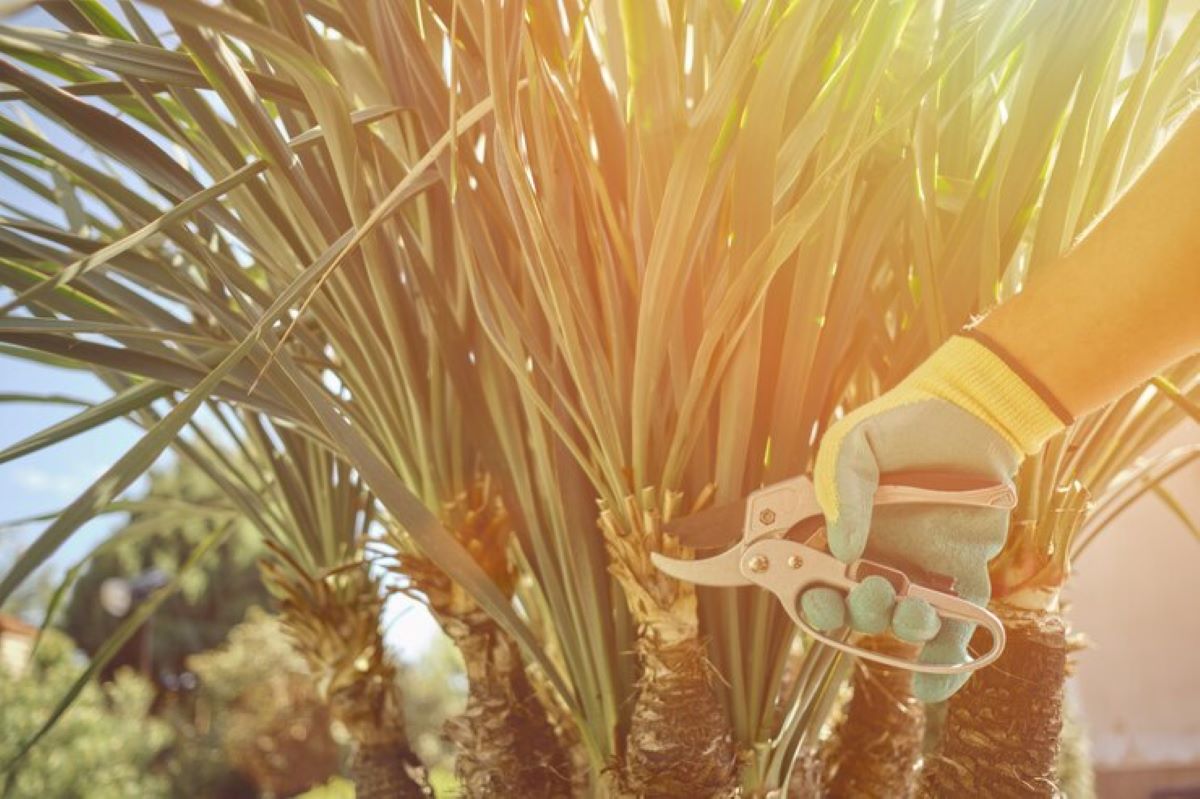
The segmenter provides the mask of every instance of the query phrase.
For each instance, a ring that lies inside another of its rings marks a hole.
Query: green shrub
[[[121,670],[109,685],[88,684],[58,724],[22,762],[13,776],[12,797],[111,799],[169,797],[168,780],[152,771],[152,763],[173,741],[170,726],[149,714],[155,691],[146,679],[129,670]],[[49,630],[30,663],[19,675],[0,669],[0,761],[7,763],[39,728],[84,669],[83,661],[69,637]]]

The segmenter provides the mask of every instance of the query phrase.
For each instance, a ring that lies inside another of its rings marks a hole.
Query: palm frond
[[[8,291],[0,324],[0,352],[102,375],[113,396],[11,446],[0,460],[31,453],[123,414],[144,420],[148,434],[57,518],[0,586],[5,595],[170,446],[204,462],[238,508],[263,527],[296,571],[313,577],[345,560],[374,505],[355,492],[368,486],[381,515],[517,642],[572,714],[597,777],[626,749],[639,670],[630,655],[647,636],[646,618],[622,600],[645,595],[676,628],[706,639],[732,741],[750,756],[739,780],[747,790],[779,787],[800,748],[811,746],[843,667],[819,646],[805,649],[801,682],[784,680],[795,630],[771,600],[752,594],[701,592],[676,605],[656,598],[687,595],[641,568],[650,549],[675,546],[655,531],[680,500],[722,501],[809,467],[822,432],[839,414],[889,388],[950,334],[1061,254],[1128,183],[1199,85],[1200,18],[1169,43],[1160,3],[1150,4],[1144,59],[1125,64],[1140,2],[840,3],[397,2],[120,2],[46,3],[54,24],[0,26],[0,173],[15,198],[0,201],[0,282]],[[1096,496],[1195,404],[1196,359],[1173,366],[1158,385],[1079,422],[1024,469],[1017,523],[1040,532],[1007,558],[1065,553]],[[470,489],[479,463],[489,473],[511,522],[517,588],[497,583],[499,553],[474,551],[438,518],[444,503]],[[234,458],[191,418],[207,406],[241,454]]]

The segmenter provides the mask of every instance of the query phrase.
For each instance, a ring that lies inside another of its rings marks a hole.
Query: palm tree
[[[1007,297],[1072,244],[1129,184],[1172,126],[1190,110],[1185,95],[1195,83],[1200,40],[1200,16],[1175,32],[1166,23],[1163,9],[1149,8],[1145,56],[1131,67],[1126,60],[1142,8],[1137,3],[1107,5],[1102,14],[1072,4],[1031,6],[1027,21],[1038,27],[1025,41],[1026,57],[1008,73],[1005,106],[977,104],[955,110],[966,127],[999,131],[994,138],[963,138],[954,149],[955,166],[939,161],[938,179],[961,186],[964,204],[923,209],[911,235],[912,261],[937,266],[937,271],[917,274],[923,296],[918,304],[903,293],[895,312],[911,323],[886,336],[876,359],[888,366],[873,370],[887,388],[988,301],[988,294]],[[921,775],[918,795],[1055,795],[1057,753],[1062,724],[1063,687],[1071,645],[1058,603],[1084,528],[1093,537],[1114,517],[1097,512],[1159,487],[1160,480],[1196,456],[1189,448],[1140,465],[1137,458],[1186,417],[1197,418],[1196,398],[1200,395],[1200,359],[1190,358],[1114,403],[1075,424],[1024,465],[1018,480],[1020,501],[1007,547],[991,566],[994,610],[1008,628],[1008,648],[996,667],[982,672],[951,700],[944,730]],[[998,113],[1012,114],[1010,124],[996,125]]]
[[[401,544],[394,547],[402,553],[392,566],[426,604],[464,658],[468,682],[467,709],[448,725],[447,733],[459,750],[455,769],[466,796],[535,796],[558,797],[571,795],[575,775],[567,741],[571,731],[551,721],[544,704],[553,702],[553,695],[539,695],[526,670],[516,642],[485,613],[477,602],[432,562]],[[516,575],[508,556],[512,530],[510,519],[489,475],[483,474],[442,509],[443,523],[473,556],[485,572],[506,595],[514,595]]]
[[[254,515],[275,558],[262,562],[263,581],[280,602],[280,621],[311,670],[320,698],[329,706],[332,718],[347,730],[355,748],[350,766],[358,797],[418,797],[430,795],[422,764],[409,746],[396,665],[384,642],[382,622],[385,598],[381,585],[363,555],[364,544],[376,521],[373,497],[349,467],[294,432],[245,415],[243,430],[259,473],[242,473],[243,483],[257,484],[257,491],[244,493],[238,498],[259,502],[260,512]]]
[[[749,592],[702,592],[654,572],[648,554],[679,551],[663,522],[808,468],[822,432],[837,415],[886,389],[964,321],[1063,249],[1152,151],[1159,133],[1184,111],[1196,82],[1197,21],[1167,49],[1159,4],[1150,4],[1153,47],[1129,80],[1120,69],[1139,4],[1068,2],[606,2],[363,2],[150,0],[151,17],[120,1],[117,14],[84,2],[46,5],[56,28],[0,27],[2,98],[36,115],[0,120],[0,169],[34,204],[7,204],[0,228],[0,281],[13,291],[0,332],[11,353],[123,375],[111,398],[25,444],[21,451],[169,399],[145,437],[53,522],[0,586],[0,599],[152,462],[210,397],[262,417],[348,468],[372,493],[405,576],[449,625],[490,618],[476,685],[544,699],[569,717],[588,763],[581,792],[711,796],[780,788],[798,756],[808,763],[848,665],[831,651],[807,643],[791,663],[794,628],[771,600]],[[1152,418],[1134,401],[1076,428],[1111,450],[1089,476],[1094,492],[1187,405],[1194,373],[1185,364],[1159,388]],[[1019,520],[1038,519],[1070,471],[1029,467]],[[474,732],[464,761],[501,766],[495,736]],[[322,569],[302,562],[297,585],[323,585]]]
[[[381,601],[376,578],[354,565],[361,536],[372,519],[373,500],[364,494],[352,504],[342,493],[362,490],[360,479],[344,463],[329,454],[324,431],[288,414],[273,414],[282,427],[248,414],[283,407],[269,398],[271,378],[255,387],[256,376],[246,369],[239,403],[247,410],[246,429],[229,429],[235,439],[251,438],[276,473],[256,488],[239,485],[246,475],[224,476],[227,489],[242,493],[240,506],[249,513],[245,496],[268,487],[286,492],[280,499],[293,524],[289,531],[277,524],[263,530],[275,542],[280,564],[267,570],[268,581],[285,600],[289,625],[347,727],[360,739],[360,760],[378,771],[386,759],[395,772],[402,758],[373,755],[374,749],[404,750],[402,726],[391,673],[395,670],[383,653],[378,616]],[[308,365],[314,385],[336,372],[341,396],[379,394],[379,399],[352,406],[384,434],[393,468],[421,493],[427,505],[437,509],[445,497],[457,497],[468,478],[475,443],[464,431],[472,419],[459,411],[449,369],[440,363],[442,347],[458,344],[451,354],[465,360],[470,343],[465,333],[451,343],[454,315],[439,317],[407,295],[406,276],[381,263],[371,280],[386,280],[396,295],[383,298],[357,331],[340,324],[332,332],[309,324],[289,346]],[[153,315],[159,324],[172,315],[167,328],[193,331],[188,340],[202,349],[218,341],[233,310],[223,301],[220,277],[209,273],[190,286],[177,286],[178,275],[157,286],[158,297],[174,305]],[[261,160],[225,182],[228,189],[247,182],[248,196],[242,211],[225,210],[223,219],[238,213],[274,219],[251,247],[268,251],[281,241],[299,249],[310,234],[314,200],[301,186],[297,207],[281,215],[274,199],[252,180],[266,165]],[[124,128],[142,146],[151,141],[150,136],[173,133],[203,169],[212,169],[238,149],[220,151],[221,134],[217,129],[201,130],[215,109],[229,107],[222,101],[211,104],[191,87],[174,87],[170,105],[177,99],[196,116],[193,126],[152,125],[147,133]],[[119,394],[107,407],[80,414],[69,429],[83,429],[111,415],[115,407],[130,413],[170,391],[135,380],[119,385]],[[119,181],[98,179],[99,172],[83,170],[111,191],[79,200],[93,216],[85,225],[108,213],[120,219],[133,200],[117,191]],[[519,730],[511,736],[510,762],[525,762],[532,751],[554,763],[556,773],[566,773],[557,743],[545,737],[535,741]],[[52,7],[70,27],[94,36],[102,29],[111,33],[122,25],[100,7],[74,12]],[[147,42],[139,50],[174,55],[158,41],[136,9],[124,8],[130,29],[116,38],[130,43],[139,35]],[[348,42],[338,56],[348,81],[369,94],[383,92],[371,71],[355,72],[356,49]],[[434,223],[434,230],[403,223],[418,258],[444,226]],[[236,234],[223,240],[210,260],[238,270]],[[353,122],[361,125],[393,118],[395,107],[356,115]],[[325,307],[338,318],[362,307],[360,301],[342,293],[343,303]],[[540,705],[529,696],[521,719],[527,726],[545,718]],[[172,240],[147,244],[166,264],[178,242]],[[396,337],[382,341],[373,335],[372,324],[384,318]],[[513,658],[508,667],[511,683],[525,680],[522,661]],[[392,150],[380,149],[381,165],[403,171]],[[298,148],[314,146],[316,129],[292,139]],[[131,323],[154,326],[131,305],[126,308]],[[167,349],[153,341],[143,353],[149,362]],[[173,36],[201,36],[200,30],[179,23]],[[465,651],[469,669],[474,657],[496,657],[496,646],[485,652]],[[424,340],[424,331],[444,327],[443,341]],[[338,181],[333,173],[308,178],[326,187]],[[393,540],[403,538],[394,519],[387,522]],[[106,368],[105,356],[87,363],[98,371]],[[241,139],[236,125],[228,125],[229,141]],[[412,375],[429,375],[428,383],[421,389]],[[380,370],[360,368],[373,360],[386,366]],[[404,778],[382,776],[383,788]],[[52,157],[65,154],[43,139]],[[349,511],[351,516],[329,519],[328,513]],[[218,45],[213,52],[218,61],[227,56]],[[22,298],[22,302],[46,290],[45,285]],[[503,639],[511,654],[517,650],[509,637]],[[154,161],[155,146],[141,148]],[[379,780],[362,779],[359,790]],[[386,139],[400,129],[394,126],[383,133]],[[16,447],[21,452],[44,442]],[[77,104],[75,110],[87,115],[87,109]],[[380,381],[369,389],[363,381]],[[482,720],[496,728],[495,718]],[[139,305],[144,313],[153,303]],[[366,712],[373,703],[378,712]],[[75,38],[92,43],[97,39]]]

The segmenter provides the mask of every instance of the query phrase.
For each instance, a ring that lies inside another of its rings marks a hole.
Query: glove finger
[[[871,575],[849,592],[846,602],[849,612],[850,626],[856,631],[868,634],[878,634],[887,630],[891,620],[896,597],[895,589],[886,579],[877,575]]]
[[[941,627],[941,620],[930,603],[923,599],[909,596],[899,601],[896,605],[892,618],[892,629],[897,638],[912,643],[921,643],[929,641],[937,635]]]
[[[974,624],[954,620],[944,622],[940,633],[924,646],[919,656],[919,661],[923,663],[947,665],[964,662],[968,657],[967,646],[975,628]],[[970,674],[945,675],[918,673],[914,675],[913,688],[914,695],[923,702],[932,703],[944,701],[960,689]]]
[[[822,442],[814,468],[814,483],[817,500],[825,516],[830,551],[843,562],[851,562],[862,555],[870,528],[875,494],[879,479],[879,470],[875,456],[866,437],[865,424],[855,422],[853,413],[832,428]]]
[[[802,594],[800,602],[803,615],[812,626],[819,631],[824,632],[844,627],[846,616],[845,604],[841,593],[834,589],[826,587],[818,587],[807,590]]]

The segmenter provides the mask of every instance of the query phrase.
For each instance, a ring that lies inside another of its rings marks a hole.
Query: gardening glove
[[[816,496],[825,516],[830,552],[847,563],[862,556],[869,535],[874,554],[954,578],[958,596],[984,606],[991,595],[987,564],[1002,548],[1008,531],[1009,510],[932,504],[872,506],[880,473],[911,471],[952,472],[1010,482],[1024,456],[1038,452],[1045,440],[1070,422],[1070,415],[1046,388],[991,341],[973,330],[950,339],[896,387],[833,424],[823,438],[814,469]],[[902,640],[924,644],[918,660],[933,664],[963,663],[975,625],[960,621],[941,621],[927,601],[909,597],[898,602],[890,582],[872,575],[846,596],[830,588],[812,588],[801,597],[801,610],[812,625],[821,631],[839,628],[847,621],[853,630],[874,635],[890,629]],[[960,688],[967,675],[917,674],[914,678],[914,694],[926,703],[944,700]]]

